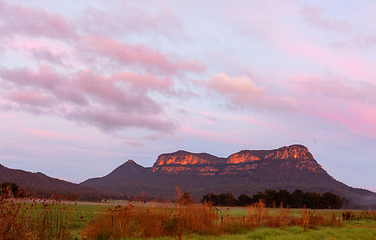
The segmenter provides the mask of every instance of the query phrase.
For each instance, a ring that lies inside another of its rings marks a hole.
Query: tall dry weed
[[[81,237],[88,239],[116,239],[130,237],[143,238],[167,236],[174,237],[179,239],[184,235],[196,234],[203,235],[215,235],[217,232],[217,224],[218,215],[213,211],[211,206],[207,205],[193,205],[183,206],[178,204],[173,208],[139,207],[135,207],[130,204],[126,206],[117,206],[115,209],[107,211],[104,215],[92,221],[81,233]]]
[[[71,219],[70,214],[71,215],[66,206],[60,200],[54,199],[50,200],[44,199],[40,203],[35,200],[27,199],[14,199],[5,197],[0,199],[0,239],[4,240],[25,239],[38,239],[42,240],[53,239],[70,239],[70,233],[68,227]]]

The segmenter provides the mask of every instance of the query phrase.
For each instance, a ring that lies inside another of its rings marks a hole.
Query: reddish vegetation
[[[193,234],[204,235],[216,235],[240,233],[246,231],[250,231],[259,227],[284,228],[291,226],[300,226],[305,230],[312,229],[316,229],[320,226],[331,226],[342,225],[341,221],[353,219],[371,219],[376,220],[376,212],[369,211],[358,214],[350,212],[344,212],[342,217],[337,217],[333,214],[325,214],[317,215],[306,209],[302,209],[300,218],[291,216],[288,209],[280,208],[279,214],[270,214],[268,209],[265,209],[265,204],[261,201],[249,207],[248,208],[248,214],[237,217],[226,214],[219,214],[219,211],[207,204],[182,206],[177,204],[174,208],[140,207],[135,207],[131,205],[123,207],[119,205],[115,209],[106,211],[107,213],[93,220],[81,233],[82,237],[89,239],[117,239],[130,237],[139,238],[147,238],[151,237],[155,238],[167,236],[177,239],[181,239],[185,236],[189,236]]]

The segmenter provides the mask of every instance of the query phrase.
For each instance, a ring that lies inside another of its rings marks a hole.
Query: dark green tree
[[[276,202],[277,206],[280,206],[282,203],[285,207],[287,206],[291,206],[291,196],[290,192],[285,189],[282,189],[277,192],[277,197]]]
[[[335,193],[329,192],[327,192],[323,194],[323,197],[327,204],[326,208],[337,209],[341,208],[343,203],[342,204],[342,200],[340,196],[333,194]]]
[[[274,204],[276,204],[277,196],[277,192],[275,190],[269,189],[267,190],[265,190],[265,195],[266,195],[265,199],[265,203],[267,207],[273,207]]]
[[[237,199],[235,199],[232,193],[223,193],[218,196],[219,204],[217,205],[224,206],[236,206],[237,204]]]
[[[291,195],[291,207],[294,208],[303,208],[305,204],[304,203],[304,192],[302,190],[298,189],[296,189]]]
[[[257,194],[252,195],[252,198],[251,203],[253,204],[259,202],[260,200],[264,202],[265,202],[266,195],[264,195],[266,194],[262,192],[258,192]]]
[[[252,198],[245,194],[240,194],[242,195],[238,196],[237,202],[238,206],[246,206],[251,204],[252,200]]]

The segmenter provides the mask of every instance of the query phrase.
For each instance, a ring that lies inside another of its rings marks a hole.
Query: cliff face
[[[204,153],[198,154],[181,151],[173,153],[160,155],[152,168],[152,171],[158,173],[175,174],[188,173],[186,174],[209,175],[219,175],[243,173],[250,173],[268,164],[274,160],[283,161],[282,165],[286,168],[293,168],[303,169],[317,173],[323,173],[325,172],[321,167],[314,159],[312,155],[307,148],[301,145],[293,145],[273,150],[244,150],[237,153],[233,154],[226,158],[220,158]]]
[[[160,155],[153,166],[149,168],[144,168],[130,159],[105,177],[89,179],[80,184],[96,189],[118,194],[135,195],[140,195],[142,190],[149,196],[174,199],[176,186],[180,187],[183,191],[189,191],[193,197],[200,199],[204,194],[211,193],[217,194],[231,192],[236,196],[244,193],[250,196],[266,189],[286,189],[291,192],[297,189],[321,193],[329,191],[358,203],[363,203],[365,198],[372,199],[368,202],[376,203],[376,194],[359,189],[354,189],[334,179],[318,164],[306,147],[298,144],[271,150],[244,150],[233,154],[224,159],[205,153],[193,153],[182,151]]]

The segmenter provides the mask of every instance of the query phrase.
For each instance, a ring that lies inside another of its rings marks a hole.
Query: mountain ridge
[[[35,172],[35,173],[18,169],[11,169],[4,166],[0,164],[0,183],[5,182],[14,182],[22,189],[37,197],[47,197],[50,195],[64,195],[69,196],[75,195],[79,199],[99,199],[102,194],[96,190],[89,187],[76,184],[63,180],[57,178],[53,178],[48,176],[41,172]]]
[[[336,180],[325,171],[305,146],[297,144],[270,150],[242,150],[234,154],[230,154],[227,158],[219,157],[206,153],[192,153],[182,150],[171,153],[160,154],[152,167],[145,168],[132,161],[130,162],[138,165],[139,173],[125,174],[109,174],[101,178],[88,179],[80,184],[97,189],[106,189],[110,192],[131,195],[139,195],[142,190],[150,197],[174,198],[176,185],[184,191],[189,191],[194,197],[199,198],[210,192],[216,194],[227,192],[231,192],[239,195],[243,193],[250,195],[266,189],[286,189],[292,192],[296,189],[321,193],[328,191],[347,198],[357,203],[366,204],[376,204],[376,193],[369,191],[350,187]],[[117,168],[127,168],[128,161]]]

